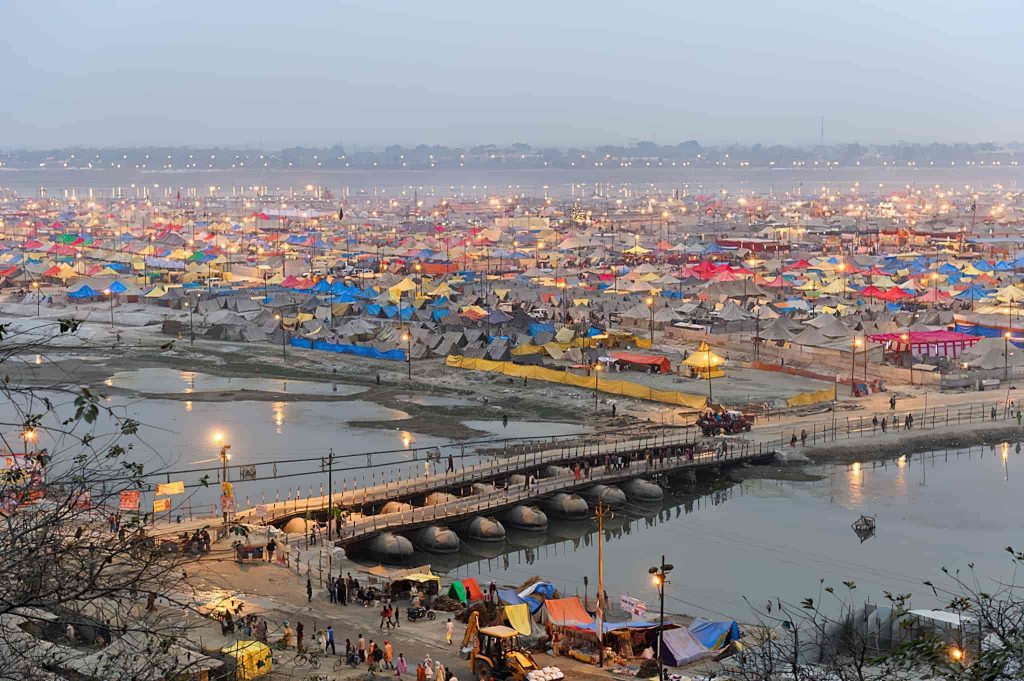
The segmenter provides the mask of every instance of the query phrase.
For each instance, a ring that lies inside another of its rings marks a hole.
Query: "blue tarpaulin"
[[[75,291],[68,294],[68,298],[79,299],[99,296],[99,294],[89,286],[84,284]]]
[[[701,619],[697,619],[690,625],[689,630],[698,640],[703,645],[710,650],[718,650],[733,640],[738,640],[741,636],[738,624],[734,621],[712,621]]]
[[[528,332],[530,336],[534,336],[539,333],[546,332],[554,334],[555,332],[555,327],[553,323],[542,323],[538,322],[536,323],[532,323],[528,325]]]
[[[406,350],[396,349],[382,352],[372,347],[342,344],[329,343],[325,341],[312,341],[300,338],[292,338],[289,343],[294,347],[361,356],[376,359],[406,361]]]

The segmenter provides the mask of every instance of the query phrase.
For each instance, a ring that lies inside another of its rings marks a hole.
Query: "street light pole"
[[[657,656],[658,662],[658,679],[664,679],[663,652],[664,616],[664,589],[667,582],[667,574],[672,570],[674,566],[665,562],[665,557],[663,554],[660,566],[649,568],[649,572],[652,576],[659,593],[660,609],[659,630]]]
[[[1011,336],[1011,332],[1006,332],[1004,335],[1004,380],[1008,381],[1009,377],[1008,370],[1008,347]]]
[[[40,290],[39,283],[33,280],[32,285],[36,292],[36,317],[38,318],[40,314]]]
[[[275,319],[279,320],[280,324],[280,328],[282,336],[282,358],[286,361],[286,333],[283,316],[280,314],[275,314]]]
[[[110,325],[112,329],[114,326],[114,299],[113,292],[108,288],[103,291],[108,297],[110,301]]]
[[[861,339],[856,337],[855,336],[852,342],[851,365],[851,394],[856,395],[855,382],[855,377],[856,355],[857,349],[861,344]]]
[[[214,435],[214,442],[221,446],[219,456],[222,466],[221,480],[222,484],[227,482],[227,461],[231,458],[228,452],[231,448],[231,444],[223,443],[223,436],[220,432]],[[228,512],[225,506],[224,499],[227,495],[223,494],[225,489],[222,485],[222,507],[223,521],[227,523],[228,517]]]
[[[645,300],[648,306],[650,311],[650,325],[649,329],[650,337],[651,348],[653,349],[654,334],[654,299],[652,295]]]
[[[601,366],[600,361],[597,361],[594,366],[595,386],[594,394],[594,398],[595,414],[598,409],[599,381],[599,374],[601,370]]]
[[[407,355],[408,379],[411,384],[412,378],[411,367],[412,361],[411,350],[412,334],[407,332],[403,334],[402,339],[407,342]]]

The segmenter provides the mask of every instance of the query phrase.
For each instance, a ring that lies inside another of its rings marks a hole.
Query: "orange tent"
[[[547,599],[544,603],[549,623],[560,626],[579,626],[591,624],[593,619],[584,609],[578,598],[573,597],[558,599]]]
[[[646,355],[638,353],[624,352],[613,352],[611,355],[612,359],[630,364],[646,366],[657,366],[660,373],[671,373],[671,363],[665,356],[657,355]]]

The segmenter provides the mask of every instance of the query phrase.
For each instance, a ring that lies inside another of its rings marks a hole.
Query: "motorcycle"
[[[430,621],[434,621],[436,617],[435,613],[431,610],[423,606],[416,607],[411,607],[407,608],[407,621],[412,622],[424,618]]]

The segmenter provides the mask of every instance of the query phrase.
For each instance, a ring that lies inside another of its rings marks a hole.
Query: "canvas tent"
[[[738,624],[734,621],[711,621],[697,618],[688,629],[694,636],[707,650],[719,650],[733,640],[738,640],[741,636]]]
[[[684,628],[661,631],[662,654],[664,662],[670,666],[681,667],[710,657],[714,654],[705,647],[692,631]]]
[[[233,658],[236,663],[235,678],[241,681],[247,681],[261,677],[271,673],[273,667],[272,662],[271,649],[261,642],[249,640],[251,641],[238,641],[221,649],[221,652]]]

